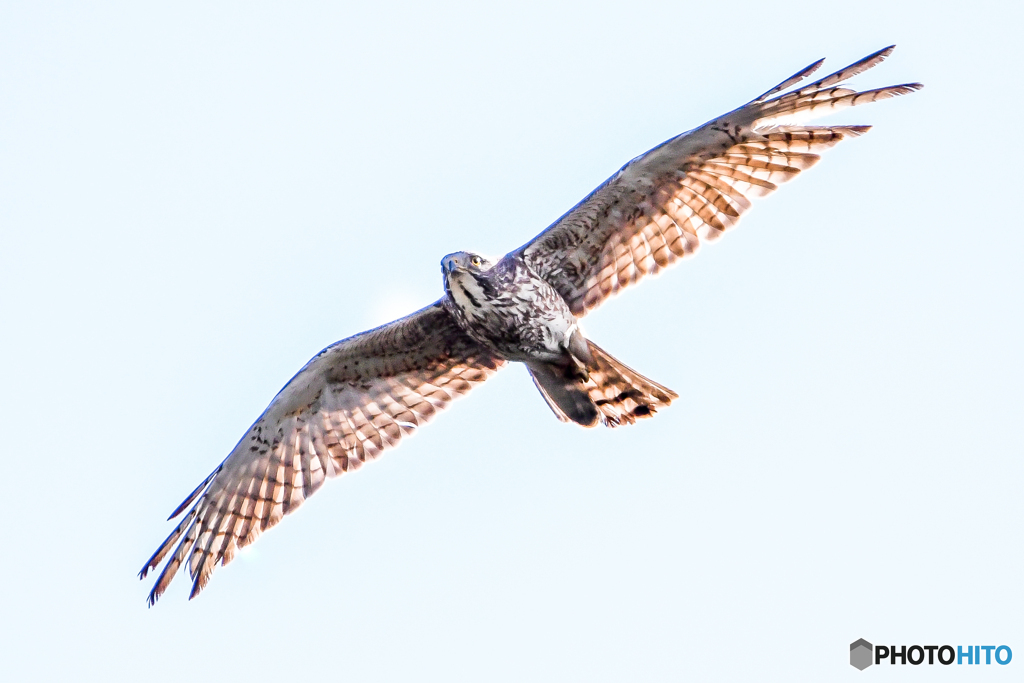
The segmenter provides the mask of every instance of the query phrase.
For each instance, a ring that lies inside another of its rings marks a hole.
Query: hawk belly
[[[535,360],[550,362],[565,360],[572,335],[580,330],[578,322],[561,296],[545,281],[534,274],[523,264],[500,263],[492,269],[479,274],[463,271],[450,274],[446,282],[454,318],[469,336],[492,349],[504,359],[523,362]]]

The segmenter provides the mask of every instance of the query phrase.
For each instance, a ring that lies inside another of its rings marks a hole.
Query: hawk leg
[[[590,381],[589,366],[595,362],[587,341],[577,329],[570,337],[568,345],[564,347],[568,357],[568,363],[565,374],[567,379],[579,380],[585,383]]]

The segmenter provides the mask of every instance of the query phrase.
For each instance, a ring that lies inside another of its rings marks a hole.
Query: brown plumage
[[[891,46],[802,88],[786,91],[821,66],[817,61],[744,106],[653,148],[628,164],[537,237],[495,263],[471,253],[449,254],[442,262],[446,296],[412,315],[334,344],[313,358],[280,392],[219,467],[172,513],[171,520],[184,512],[184,518],[144,566],[140,578],[170,557],[148,597],[152,606],[184,562],[193,581],[192,598],[207,584],[213,570],[299,505],[331,477],[355,469],[392,446],[511,360],[526,363],[542,396],[559,419],[587,426],[630,424],[670,404],[678,395],[623,365],[583,336],[578,319],[620,290],[696,251],[704,241],[713,241],[735,225],[752,202],[818,162],[820,152],[869,129],[863,125],[804,126],[800,119],[912,92],[922,86],[913,83],[860,92],[841,86],[843,81],[881,62],[892,50]]]

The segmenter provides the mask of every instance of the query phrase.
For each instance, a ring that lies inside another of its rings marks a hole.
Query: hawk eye
[[[482,259],[478,256],[473,256],[471,260],[471,264],[475,267],[480,267],[482,264]]]

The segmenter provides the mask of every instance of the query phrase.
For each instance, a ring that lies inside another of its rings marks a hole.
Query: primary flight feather
[[[869,130],[862,125],[808,126],[797,123],[839,109],[913,92],[922,86],[916,82],[858,92],[841,84],[879,63],[894,50],[891,46],[802,88],[790,89],[821,66],[821,59],[742,107],[665,142],[634,159],[533,240],[495,262],[473,253],[457,252],[441,259],[445,294],[433,304],[399,320],[340,341],[319,353],[288,382],[222,463],[170,515],[184,518],[143,567],[140,579],[170,556],[147,599],[152,606],[185,563],[193,583],[190,598],[200,593],[214,571],[316,491],[327,478],[355,469],[390,447],[510,361],[525,362],[543,398],[558,418],[585,426],[630,424],[669,404],[678,395],[618,362],[583,335],[578,319],[618,291],[696,251],[703,242],[719,238],[751,206],[750,199],[768,194],[819,160],[818,152]]]

